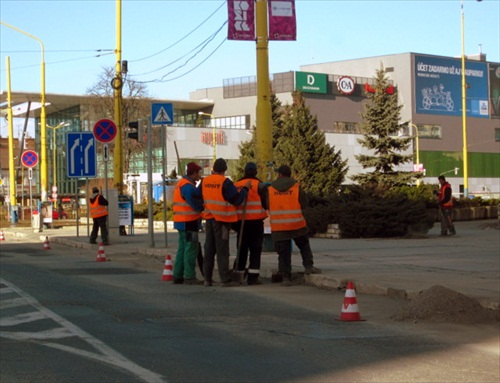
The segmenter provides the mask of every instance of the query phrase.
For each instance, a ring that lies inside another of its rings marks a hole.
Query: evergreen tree
[[[383,66],[376,73],[373,92],[367,92],[369,101],[365,106],[362,116],[363,121],[361,126],[364,138],[357,140],[361,145],[374,153],[370,155],[363,154],[355,156],[364,169],[373,168],[372,172],[360,173],[350,178],[362,185],[376,186],[383,191],[393,186],[406,185],[414,182],[416,178],[415,173],[395,170],[395,167],[412,161],[414,155],[402,155],[401,152],[409,148],[412,138],[397,136],[404,124],[400,124],[400,113],[403,105],[398,105],[398,95],[390,84]]]
[[[324,132],[319,129],[316,116],[312,116],[309,108],[305,104],[305,100],[301,92],[293,92],[293,105],[287,105],[281,118],[282,122],[274,151],[274,159],[277,166],[284,164],[290,165],[295,177],[306,191],[319,196],[326,196],[337,191],[344,180],[348,169],[346,160],[342,160],[340,151],[336,152],[334,147],[330,146],[326,141]]]
[[[257,162],[256,155],[256,129],[254,125],[251,132],[252,136],[250,140],[240,143],[239,147],[240,151],[240,157],[237,163],[235,173],[235,179],[238,179],[242,177],[244,173],[244,167],[249,162]],[[274,148],[281,130],[283,109],[282,104],[271,88],[270,97],[273,129],[272,130],[272,147]]]

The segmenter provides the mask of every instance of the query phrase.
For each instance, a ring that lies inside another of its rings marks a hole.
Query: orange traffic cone
[[[106,257],[104,249],[104,245],[101,241],[101,243],[99,243],[99,246],[96,258],[96,262],[104,262],[107,260]]]
[[[0,230],[0,241],[5,241],[5,239],[4,234],[2,230]]]
[[[356,293],[354,288],[354,284],[352,282],[348,282],[348,283],[341,311],[340,318],[337,320],[344,321],[361,321],[359,310],[356,297]]]
[[[44,246],[43,249],[46,250],[50,250],[51,248],[49,242],[48,236],[46,236],[46,238],[44,242]]]
[[[163,272],[162,276],[162,280],[165,281],[172,281],[173,279],[173,267],[171,257],[170,255],[167,255],[166,258]]]

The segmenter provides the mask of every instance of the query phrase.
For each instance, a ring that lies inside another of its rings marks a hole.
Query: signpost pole
[[[150,237],[150,247],[155,248],[154,233],[153,210],[153,206],[152,171],[152,143],[151,145],[152,137],[152,127],[151,120],[152,119],[148,118],[147,125],[147,162],[147,168],[148,190],[148,233]]]

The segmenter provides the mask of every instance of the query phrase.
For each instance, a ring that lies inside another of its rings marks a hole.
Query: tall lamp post
[[[57,186],[57,168],[56,147],[56,130],[70,125],[69,123],[62,122],[57,125],[58,126],[53,127],[49,125],[46,125],[47,128],[52,129],[52,153],[53,157],[52,161],[53,173],[53,186]],[[58,206],[56,202],[54,202],[54,206]]]
[[[211,114],[203,112],[199,112],[198,114],[201,115],[208,116],[211,118],[212,130],[212,134],[213,154],[213,160],[215,163],[216,157],[216,144],[217,146],[216,138],[216,134],[215,117]]]
[[[25,35],[37,41],[41,47],[41,94],[40,101],[41,105],[40,122],[40,144],[41,148],[40,163],[40,173],[41,195],[41,201],[47,201],[48,179],[47,156],[46,127],[46,114],[45,103],[46,99],[45,90],[45,72],[44,49],[43,42],[38,38],[20,29],[10,25],[0,20],[1,24]]]
[[[461,78],[462,100],[462,124],[463,146],[463,171],[464,193],[464,197],[467,198],[468,196],[468,163],[467,140],[466,110],[466,92],[465,57],[464,18],[464,11],[463,0],[461,0]]]

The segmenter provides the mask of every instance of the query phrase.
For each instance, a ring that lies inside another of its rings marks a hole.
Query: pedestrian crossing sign
[[[173,107],[173,103],[153,103],[151,106],[152,125],[172,125],[174,121]]]

